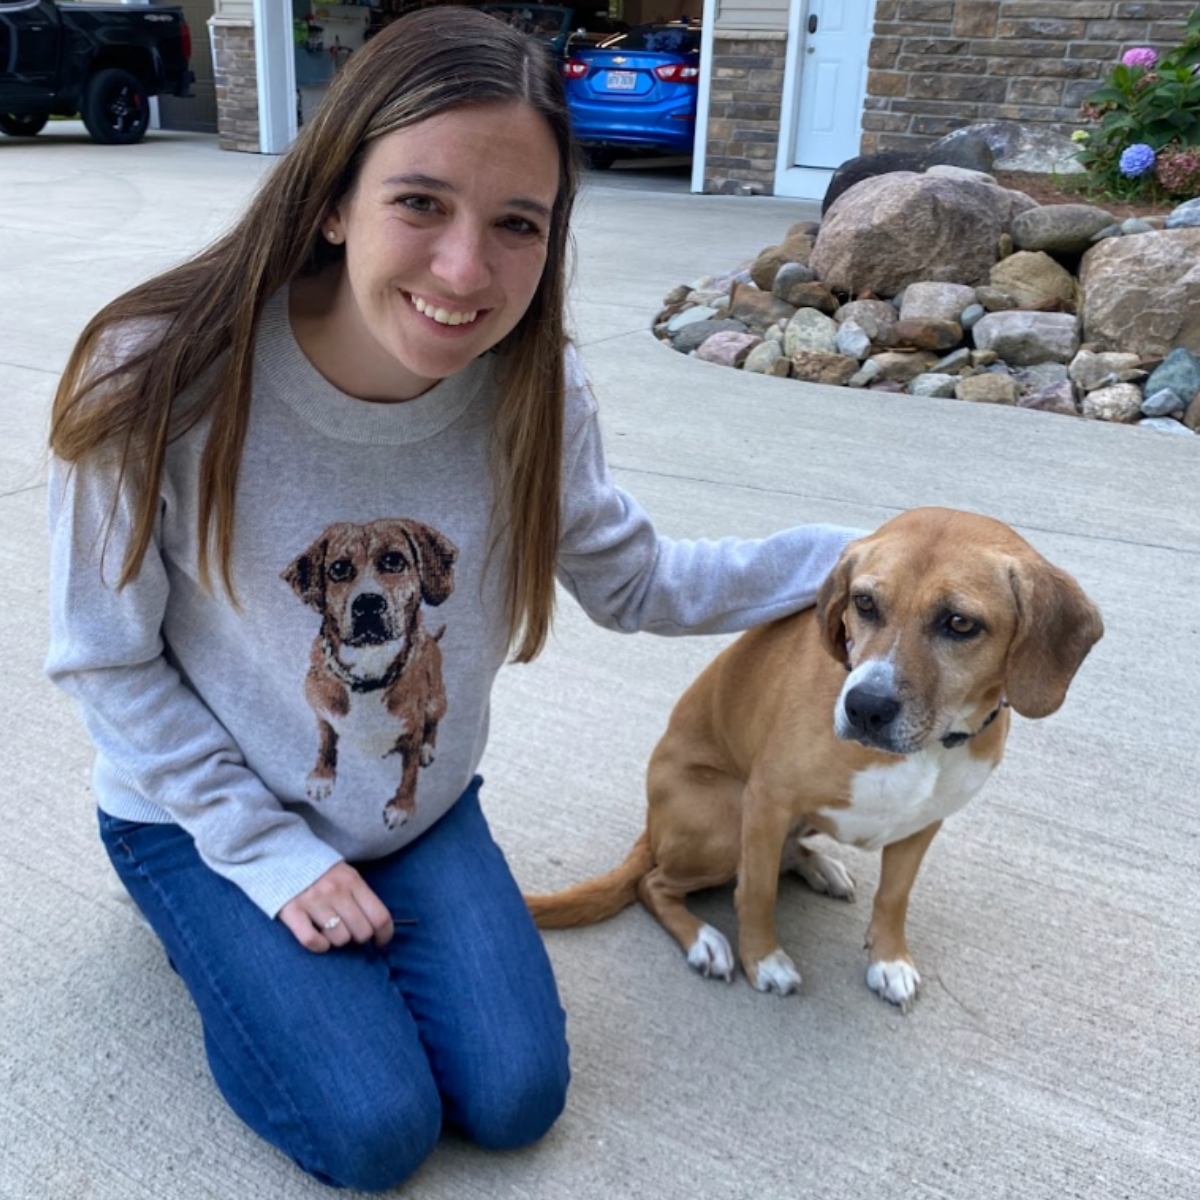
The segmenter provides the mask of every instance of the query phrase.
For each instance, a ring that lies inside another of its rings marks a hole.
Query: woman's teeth
[[[417,297],[413,297],[412,302],[417,311],[440,324],[454,326],[471,323],[475,320],[478,314],[478,310],[458,312],[450,312],[445,309],[436,307]]]

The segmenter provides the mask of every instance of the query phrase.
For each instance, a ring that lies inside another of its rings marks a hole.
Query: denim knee
[[[503,1072],[488,1071],[489,1077],[455,1105],[454,1121],[464,1135],[484,1149],[495,1150],[513,1149],[536,1142],[546,1134],[565,1108],[569,1079],[566,1045],[559,1051],[548,1051],[543,1055],[505,1063]]]
[[[381,1103],[356,1111],[344,1108],[334,1111],[331,1106],[322,1116],[308,1120],[309,1145],[305,1154],[296,1158],[298,1165],[321,1182],[332,1186],[367,1192],[382,1192],[397,1187],[417,1171],[434,1150],[441,1134],[442,1114],[440,1102],[413,1103],[410,1096],[407,1103]]]

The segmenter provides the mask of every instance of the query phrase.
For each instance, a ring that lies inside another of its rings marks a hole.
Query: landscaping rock
[[[815,273],[807,264],[795,262],[786,262],[779,269],[775,276],[771,290],[776,297],[795,307],[801,306],[798,302],[791,299],[789,294],[790,290],[800,284],[808,284],[814,282],[816,278]]]
[[[861,368],[857,359],[835,353],[826,353],[815,351],[802,351],[791,356],[791,373],[794,378],[810,382],[845,387]]]
[[[962,327],[954,320],[907,320],[902,317],[892,329],[891,342],[898,347],[909,347],[943,354],[959,345],[963,335]]]
[[[955,388],[959,380],[955,375],[943,374],[929,372],[916,376],[909,384],[908,390],[912,395],[936,398],[955,398]]]
[[[1139,355],[1121,352],[1096,352],[1081,348],[1069,365],[1069,377],[1079,390],[1086,393],[1099,387],[1121,381],[1119,377],[1125,371],[1136,368],[1141,360]]]
[[[671,317],[667,322],[666,329],[668,335],[673,335],[689,325],[704,321],[718,318],[718,310],[710,306],[699,305],[684,310]]]
[[[718,365],[732,367],[740,367],[753,349],[761,343],[761,339],[754,334],[726,331],[716,333],[704,340],[695,352],[697,358]]]
[[[1171,389],[1187,402],[1200,391],[1200,357],[1183,348],[1176,348],[1169,353],[1163,361],[1150,375],[1146,382],[1146,392],[1149,396],[1162,389]]]
[[[839,324],[854,320],[876,343],[883,344],[889,340],[891,331],[899,318],[896,308],[887,301],[875,300],[856,300],[843,305],[835,312],[834,317]]]
[[[775,341],[763,341],[751,349],[743,364],[743,368],[746,372],[777,376],[787,376],[790,372],[790,362],[783,354],[780,344]]]
[[[836,347],[839,353],[852,357],[861,362],[869,356],[872,348],[872,340],[869,334],[854,320],[847,320],[838,325],[836,335]]]
[[[1019,407],[1063,415],[1078,416],[1079,412],[1075,399],[1074,390],[1069,381],[1053,383],[1019,397],[1017,403]]]
[[[772,323],[789,321],[796,311],[794,307],[779,299],[770,292],[764,292],[750,284],[735,284],[729,298],[728,317],[742,322],[750,331],[761,335]]]
[[[1200,198],[1183,202],[1169,214],[1165,224],[1167,229],[1191,228],[1200,226]]]
[[[1011,405],[1016,405],[1019,394],[1019,387],[1016,380],[1007,375],[986,373],[961,379],[956,382],[955,394],[958,399],[972,402]]]
[[[1168,434],[1180,434],[1186,436],[1196,436],[1188,428],[1179,421],[1171,418],[1152,418],[1143,419],[1135,424],[1138,429],[1146,429]]]
[[[783,353],[790,358],[802,352],[813,352],[827,354],[837,354],[837,323],[831,318],[814,308],[800,308],[786,325],[784,330]]]
[[[899,312],[900,320],[961,321],[965,310],[976,303],[975,288],[964,285],[946,282],[916,282],[905,289]]]
[[[1101,420],[1122,423],[1133,423],[1141,417],[1142,391],[1135,383],[1118,383],[1110,386],[1099,388],[1086,394],[1081,401],[1081,412],[1086,416]]]
[[[1083,257],[1080,272],[1082,295],[1081,313],[1085,340],[1101,342],[1106,348],[1130,351],[1146,358],[1162,357],[1178,346],[1200,353],[1200,228],[1177,228],[1129,238],[1112,238],[1093,246]]]
[[[813,239],[801,232],[789,232],[781,244],[763,250],[751,266],[749,272],[751,280],[763,291],[771,292],[777,272],[787,263],[808,264],[813,246]]]
[[[1185,407],[1184,401],[1176,392],[1169,388],[1164,388],[1145,398],[1141,405],[1141,411],[1144,416],[1151,418],[1171,417],[1183,414]]]
[[[1047,361],[1069,363],[1079,349],[1078,320],[1071,314],[1015,311],[990,313],[978,322],[971,333],[978,348],[992,351],[1012,366],[1025,366]]]
[[[1074,312],[1076,306],[1077,286],[1074,278],[1065,268],[1046,252],[1022,250],[1002,260],[992,267],[989,274],[989,284],[1014,302],[1013,307]]]
[[[1010,232],[1018,250],[1070,254],[1081,254],[1089,248],[1093,234],[1114,223],[1113,215],[1098,207],[1085,204],[1055,204],[1036,207],[1015,215]]]
[[[923,351],[908,353],[897,351],[886,351],[872,356],[868,361],[876,364],[878,378],[907,385],[918,375],[929,372],[937,360],[937,356]]]
[[[717,333],[730,331],[740,333],[748,332],[747,328],[742,322],[729,319],[714,319],[699,321],[686,326],[680,330],[670,339],[672,347],[682,353],[690,353],[698,349],[707,338]]]
[[[989,183],[899,172],[861,181],[840,196],[825,216],[809,261],[818,276],[834,291],[855,294],[868,287],[884,296],[893,295],[913,282],[938,281],[975,285],[984,282],[997,257],[997,242],[1017,212],[1034,206],[1032,199]]]

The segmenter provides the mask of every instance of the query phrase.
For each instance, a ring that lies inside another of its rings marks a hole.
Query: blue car
[[[617,156],[640,152],[692,153],[695,133],[700,62],[701,29],[696,23],[679,22],[639,26],[608,38],[595,48],[574,48],[562,71],[573,126],[592,167],[607,168]]]

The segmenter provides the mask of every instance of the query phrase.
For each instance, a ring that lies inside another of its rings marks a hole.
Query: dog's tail
[[[638,883],[653,868],[654,860],[647,832],[643,832],[622,864],[606,874],[554,894],[523,897],[537,925],[542,929],[572,927],[592,924],[610,918],[637,900]]]

